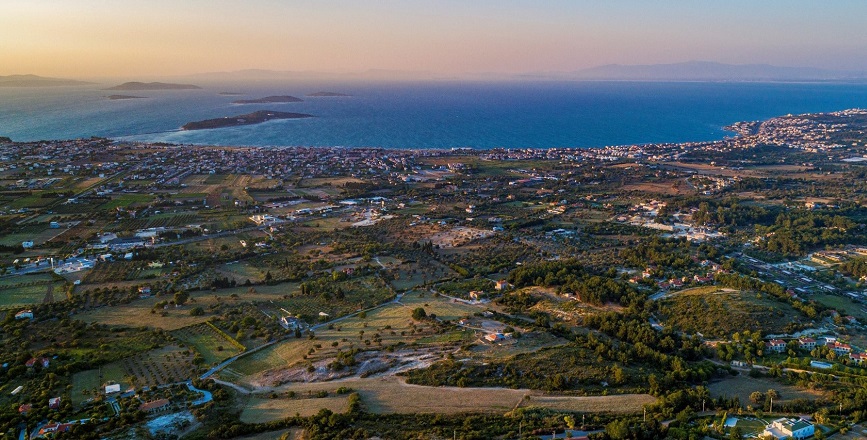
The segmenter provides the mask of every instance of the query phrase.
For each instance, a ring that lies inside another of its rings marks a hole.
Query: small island
[[[220,118],[210,119],[188,123],[182,126],[182,130],[198,130],[218,128],[258,124],[272,120],[309,118],[314,116],[308,114],[262,110],[251,113],[242,115]]]
[[[110,100],[118,100],[137,99],[143,99],[147,98],[142,96],[124,95],[108,95],[106,98]]]
[[[351,97],[351,95],[342,93],[335,92],[319,91],[321,92],[317,92],[306,95],[306,96],[311,97]]]
[[[236,92],[227,92],[223,91],[225,92],[219,92],[218,95],[223,96],[241,96],[245,95],[244,93]]]
[[[128,91],[139,90],[182,90],[201,89],[201,87],[190,84],[180,84],[156,82],[147,83],[139,82],[128,82],[106,89],[107,90],[124,90]]]
[[[294,96],[284,95],[279,96],[270,96],[262,98],[254,99],[248,99],[238,100],[231,102],[234,104],[256,104],[279,103],[303,102],[303,100]]]

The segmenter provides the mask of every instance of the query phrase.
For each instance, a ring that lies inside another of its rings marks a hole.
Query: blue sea
[[[202,84],[203,90],[169,91],[105,91],[110,84],[55,88],[0,88],[0,135],[21,141],[99,136],[121,139],[207,145],[380,147],[392,148],[517,148],[592,147],[645,143],[716,140],[730,134],[721,128],[736,121],[761,120],[780,115],[867,107],[867,85],[833,83],[524,82],[502,83],[459,82],[401,83],[333,83],[287,82],[280,84]],[[257,125],[185,132],[178,129],[187,122],[247,113],[260,109],[314,114],[315,118],[273,121]],[[299,103],[232,105],[232,100],[289,94],[305,100]],[[342,92],[352,97],[305,97],[315,91]],[[147,99],[108,100],[110,94],[139,95]],[[219,92],[238,92],[242,96],[222,96]]]

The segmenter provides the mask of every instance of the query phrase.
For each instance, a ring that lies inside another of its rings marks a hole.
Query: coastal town
[[[3,318],[0,382],[0,434],[10,438],[226,438],[390,438],[424,425],[437,438],[619,438],[617,429],[653,431],[646,438],[847,438],[866,431],[862,386],[867,375],[867,145],[867,110],[855,109],[732,124],[732,136],[718,141],[579,149],[407,150],[367,148],[229,147],[157,144],[100,138],[31,142],[0,139],[0,302]]]

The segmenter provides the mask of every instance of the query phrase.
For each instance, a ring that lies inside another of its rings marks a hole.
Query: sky
[[[755,63],[867,71],[867,37],[863,20],[867,15],[867,2],[843,0],[826,1],[782,0],[742,1],[592,0],[367,0],[1,0],[0,5],[0,75],[28,73],[68,78],[153,77],[248,69],[330,72],[362,72],[374,69],[431,73],[441,75],[565,72],[607,64],[654,64],[700,60],[739,64]]]

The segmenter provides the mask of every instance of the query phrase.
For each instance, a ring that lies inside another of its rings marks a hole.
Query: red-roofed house
[[[18,412],[22,414],[26,414],[28,412],[32,409],[32,404],[28,404],[30,403],[26,404],[19,405]]]
[[[826,345],[838,355],[842,355],[847,354],[851,352],[851,346],[847,344],[837,342],[833,342]]]
[[[49,399],[48,403],[49,409],[59,409],[60,407],[61,399],[60,397],[57,397]]]
[[[163,411],[167,409],[170,403],[169,399],[160,399],[149,402],[143,403],[139,408],[140,411],[148,413],[155,413]]]
[[[806,337],[802,337],[798,339],[799,345],[800,347],[805,349],[812,350],[816,345],[816,340],[812,338]]]
[[[69,430],[75,424],[71,423],[52,423],[45,425],[39,429],[38,434],[40,436],[45,436],[56,433],[61,432],[65,432]]]
[[[767,348],[772,351],[780,353],[785,351],[786,345],[786,341],[779,339],[773,339],[766,344]]]
[[[863,365],[866,361],[867,363],[867,353],[850,353],[849,356],[850,360],[860,365]]]

